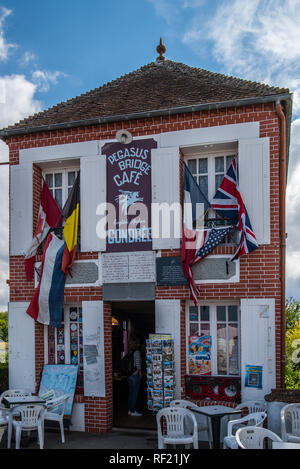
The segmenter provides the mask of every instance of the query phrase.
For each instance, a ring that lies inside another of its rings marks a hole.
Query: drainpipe
[[[276,103],[276,111],[279,117],[280,123],[280,167],[279,171],[280,193],[280,210],[279,214],[280,220],[280,270],[281,292],[281,387],[285,389],[286,344],[285,346],[286,337],[285,339],[286,327],[286,297],[285,299],[286,291],[285,285],[286,277],[286,219],[285,221],[286,213],[285,205],[286,197],[286,177],[287,179],[286,170],[286,118],[279,100]]]

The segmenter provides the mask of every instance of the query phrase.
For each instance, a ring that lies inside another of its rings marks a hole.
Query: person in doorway
[[[128,395],[128,415],[137,417],[143,415],[136,411],[136,404],[140,386],[142,371],[142,363],[140,349],[140,343],[138,340],[134,340],[129,343],[129,353],[133,353],[133,371],[131,375],[127,379],[129,388]]]

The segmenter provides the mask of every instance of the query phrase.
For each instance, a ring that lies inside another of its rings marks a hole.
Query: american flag
[[[244,254],[250,253],[259,247],[254,233],[252,229],[251,223],[239,189],[238,182],[237,159],[235,158],[228,170],[211,203],[211,207],[224,218],[230,218],[234,223],[238,229],[240,238],[238,248],[231,260],[235,260]]]
[[[227,226],[223,227],[216,227],[209,229],[204,230],[202,241],[202,245],[200,249],[196,253],[192,262],[193,265],[203,259],[213,251],[222,241],[227,234],[232,230],[233,226]]]

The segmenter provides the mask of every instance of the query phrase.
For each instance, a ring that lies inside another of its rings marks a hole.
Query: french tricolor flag
[[[184,162],[184,197],[183,220],[183,228],[181,252],[182,268],[184,274],[188,282],[190,293],[190,297],[197,306],[197,297],[199,294],[199,289],[196,285],[193,276],[192,265],[196,255],[197,250],[201,248],[204,242],[204,230],[196,229],[197,225],[197,220],[203,220],[205,212],[209,209],[210,205],[190,171],[187,165]]]
[[[62,270],[62,258],[65,246],[65,242],[54,235],[54,233],[49,233],[45,245],[44,249],[41,269],[40,280],[30,304],[27,310],[27,314],[37,321],[43,324],[55,327],[61,327],[64,297],[65,275]]]

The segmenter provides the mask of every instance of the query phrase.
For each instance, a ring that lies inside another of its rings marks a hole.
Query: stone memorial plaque
[[[187,281],[184,275],[182,269],[181,258],[179,255],[174,257],[167,257],[157,258],[156,262],[157,264],[157,285],[159,286],[170,285],[168,286],[175,285],[187,285]]]
[[[156,282],[155,259],[155,252],[149,251],[147,252],[110,253],[106,253],[102,255],[102,262],[103,284],[123,283],[152,282]]]

